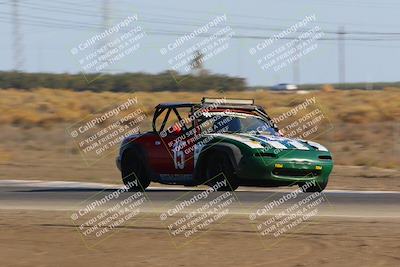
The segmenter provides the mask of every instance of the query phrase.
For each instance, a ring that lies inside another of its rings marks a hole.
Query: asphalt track
[[[0,209],[7,209],[16,210],[20,209],[29,210],[66,210],[75,211],[88,203],[112,194],[123,187],[119,185],[73,182],[60,182],[9,180],[1,180],[0,185]],[[318,216],[366,218],[400,218],[400,192],[388,191],[358,191],[336,190],[325,190],[321,196],[325,199],[318,207]],[[253,213],[258,209],[264,207],[269,203],[280,200],[286,197],[286,201],[275,208],[273,212],[278,212],[311,195],[311,193],[298,193],[295,198],[287,199],[288,195],[297,188],[280,189],[272,188],[257,188],[243,187],[234,192],[235,201],[230,206],[230,214],[245,215]],[[148,200],[142,208],[142,212],[162,213],[185,200],[189,200],[203,192],[204,188],[195,188],[176,186],[151,186],[146,190],[145,195]],[[130,196],[136,192],[122,192],[118,199],[111,199],[104,208],[112,206],[120,200]],[[223,194],[223,192],[212,192],[208,197],[215,198]],[[195,205],[203,205],[209,199],[199,199]]]

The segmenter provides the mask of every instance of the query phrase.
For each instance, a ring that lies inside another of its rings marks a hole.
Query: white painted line
[[[53,181],[33,180],[0,180],[0,186],[14,186],[41,187],[66,187],[70,188],[74,187],[93,188],[114,188],[112,187],[118,188],[123,187],[119,184],[113,184],[97,183],[87,182],[65,181]]]

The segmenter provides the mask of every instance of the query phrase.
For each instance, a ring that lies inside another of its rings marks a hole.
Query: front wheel
[[[222,153],[218,153],[209,157],[208,161],[206,175],[207,173],[207,185],[214,188],[217,191],[235,191],[239,186],[238,182],[234,173],[233,167],[227,155]]]
[[[121,170],[122,180],[126,187],[131,191],[140,191],[144,190],[149,186],[151,181],[147,172],[145,168],[144,163],[136,150],[131,149],[124,152],[121,161]]]

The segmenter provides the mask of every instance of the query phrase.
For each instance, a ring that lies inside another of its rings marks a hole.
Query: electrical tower
[[[102,12],[103,26],[103,30],[107,30],[110,25],[110,11],[111,9],[110,4],[110,0],[103,0],[102,5]]]
[[[22,70],[24,61],[23,52],[22,38],[22,34],[20,26],[19,13],[19,5],[18,0],[13,0],[12,3],[12,12],[13,34],[13,49],[14,53],[13,57],[14,63],[14,70],[18,71]]]

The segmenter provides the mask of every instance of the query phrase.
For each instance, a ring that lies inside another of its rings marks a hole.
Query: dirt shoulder
[[[347,166],[335,166],[329,180],[328,189],[353,190],[366,190],[377,191],[381,190],[386,191],[400,191],[400,172],[397,170],[376,168],[376,167]]]
[[[400,234],[399,221],[386,219],[363,219],[359,220],[351,219],[317,218],[308,222],[300,229],[294,233],[288,234],[273,246],[266,249],[260,241],[260,237],[248,224],[248,220],[240,217],[232,218],[227,222],[218,225],[207,231],[199,238],[180,248],[176,248],[165,228],[160,225],[158,218],[147,217],[134,225],[123,226],[113,235],[90,250],[85,244],[69,218],[70,212],[54,212],[10,211],[0,210],[0,256],[3,266],[145,266],[268,266],[272,264],[280,266],[396,266],[400,263],[398,238]]]

